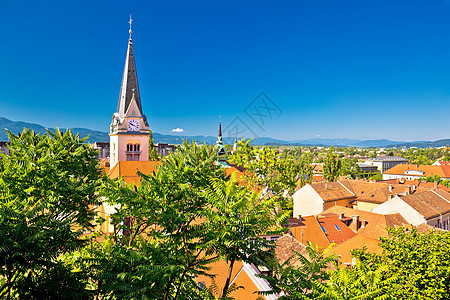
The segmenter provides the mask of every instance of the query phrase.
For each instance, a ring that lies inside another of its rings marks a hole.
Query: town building
[[[10,154],[9,149],[7,146],[7,143],[9,142],[4,141],[0,141],[0,152],[4,153],[4,154],[8,155]]]
[[[358,166],[362,172],[369,173],[373,173],[378,172],[378,166],[364,163],[357,163]]]
[[[154,145],[154,147],[158,154],[159,155],[162,157],[164,157],[176,151],[176,147],[177,146],[166,143],[158,143]]]
[[[360,180],[340,180],[335,182],[320,182],[308,184],[296,191],[293,195],[293,216],[301,215],[303,216],[316,215],[331,207],[336,205],[345,207],[358,209],[366,211],[370,211],[379,205],[387,201],[397,195],[407,195],[418,191],[423,191],[429,189],[424,187],[418,187],[414,185],[393,184],[382,182],[372,182]]]
[[[406,164],[409,162],[407,159],[397,156],[379,156],[381,157],[373,158],[368,158],[365,162],[364,160],[364,164],[369,165],[376,166],[381,173],[383,173],[389,169],[390,169],[399,164]]]
[[[318,247],[318,249],[322,251],[332,244],[339,244],[357,235],[344,223],[339,219],[337,215],[325,215],[323,216],[299,216],[295,219],[298,223],[290,227],[290,231],[295,239],[302,244],[306,245],[310,242]]]
[[[437,166],[433,165],[423,165],[401,164],[403,165],[398,165],[388,170],[383,173],[383,180],[398,179],[401,181],[410,180],[415,180],[429,176],[433,177],[438,176],[443,179],[450,179],[450,165],[441,165]]]
[[[450,193],[439,189],[432,189],[423,192],[404,196],[397,196],[384,203],[373,210],[374,213],[387,214],[399,213],[411,224],[415,226],[425,223],[434,227],[446,230],[450,230]]]
[[[398,213],[384,215],[377,213],[338,206],[333,206],[326,210],[318,216],[319,218],[325,216],[336,216],[356,234],[340,243],[338,243],[331,249],[330,254],[332,253],[339,256],[341,262],[347,265],[352,265],[354,262],[351,252],[356,249],[365,249],[369,252],[378,254],[382,254],[382,249],[379,245],[379,237],[388,237],[388,228],[394,228],[403,227],[409,230],[410,226],[406,219],[402,217],[402,215]]]
[[[94,149],[98,151],[98,159],[101,160],[109,158],[110,154],[110,143],[108,142],[95,142],[90,146]]]

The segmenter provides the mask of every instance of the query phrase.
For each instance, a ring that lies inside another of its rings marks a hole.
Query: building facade
[[[159,155],[162,157],[164,157],[176,151],[176,147],[177,146],[166,143],[158,143],[154,145],[154,147]]]
[[[379,156],[381,157],[367,159],[364,163],[366,165],[376,166],[381,173],[383,173],[388,170],[399,164],[407,164],[409,161],[406,159],[401,157],[395,156]]]

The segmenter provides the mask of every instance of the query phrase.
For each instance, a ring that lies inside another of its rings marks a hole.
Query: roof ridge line
[[[447,202],[450,203],[450,200],[447,199],[441,195],[436,192],[435,190],[431,189],[429,190]]]
[[[242,265],[242,266],[238,272],[235,276],[230,282],[229,286],[231,286],[239,275],[243,269],[244,265]]]
[[[337,182],[347,190],[355,196],[357,195],[349,189],[342,183],[340,183],[342,182],[338,180]]]

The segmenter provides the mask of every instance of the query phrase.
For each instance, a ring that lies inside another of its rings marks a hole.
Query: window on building
[[[441,228],[441,220],[439,219],[438,218],[436,227]]]
[[[339,227],[337,226],[339,225],[334,224],[335,228],[339,231],[341,231]]]
[[[140,152],[140,144],[127,144],[127,152]]]
[[[139,154],[135,154],[134,157],[134,161],[140,161],[140,155]]]
[[[127,154],[127,161],[132,161],[133,159],[133,155],[131,154]]]

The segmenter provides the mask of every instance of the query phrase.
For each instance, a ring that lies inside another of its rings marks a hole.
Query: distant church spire
[[[221,116],[218,118],[220,119],[219,122],[219,128],[218,137],[222,137],[222,133],[221,122]]]
[[[219,126],[219,130],[217,139],[216,143],[216,147],[218,147],[219,162],[220,161],[226,161],[226,156],[227,152],[223,144],[222,132],[221,123],[221,115],[220,117]]]
[[[134,92],[134,97],[139,110],[140,114],[143,115],[138,81],[135,61],[133,49],[131,25],[133,21],[130,14],[130,19],[128,23],[130,24],[130,28],[129,32],[130,36],[129,39],[124,71],[122,81],[119,98],[117,112],[120,118],[123,119],[127,112],[132,101]],[[148,125],[145,117],[144,122]]]

